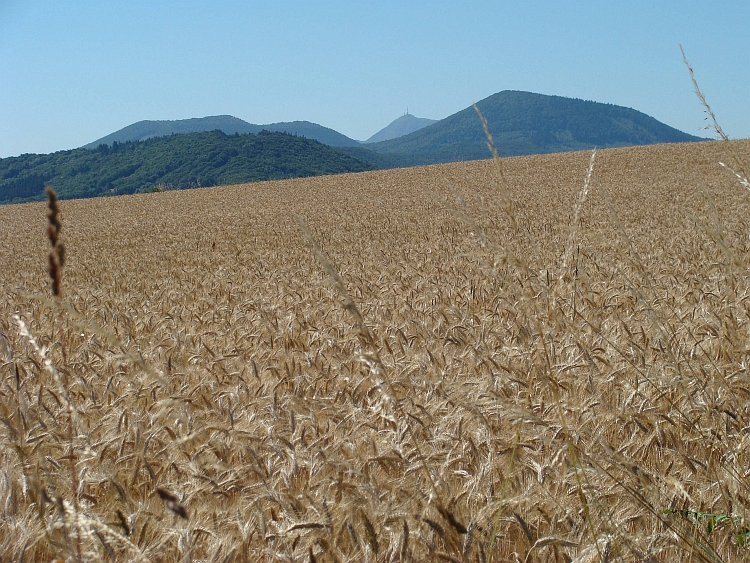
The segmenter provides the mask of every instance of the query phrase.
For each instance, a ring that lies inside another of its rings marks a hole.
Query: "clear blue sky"
[[[696,99],[678,47],[682,43],[711,105],[729,137],[750,137],[750,0],[680,1],[411,1],[247,1],[243,2],[151,1],[0,0],[0,157],[75,148],[142,119],[182,119],[227,113],[256,124],[297,120],[314,121],[362,141],[408,110],[416,116],[440,119],[506,88],[581,98],[636,108],[688,133],[699,134],[704,115]]]

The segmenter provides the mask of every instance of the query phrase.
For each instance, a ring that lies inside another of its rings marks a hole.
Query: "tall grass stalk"
[[[62,228],[59,205],[55,191],[50,187],[45,187],[48,198],[48,218],[47,235],[51,248],[48,258],[48,271],[51,281],[51,289],[55,304],[55,314],[58,326],[59,344],[62,360],[62,392],[67,412],[67,436],[68,450],[64,456],[68,461],[70,477],[72,515],[75,555],[78,562],[82,562],[82,545],[81,541],[79,493],[78,460],[75,442],[77,434],[76,427],[77,414],[71,393],[70,376],[66,350],[63,311],[61,306],[63,269],[65,264],[65,247],[60,238],[60,233]],[[65,522],[68,511],[65,502],[58,498],[58,502]],[[52,370],[57,380],[57,370]],[[53,335],[52,341],[56,340]]]

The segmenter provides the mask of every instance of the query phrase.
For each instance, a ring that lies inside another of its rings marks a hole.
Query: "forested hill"
[[[61,198],[78,198],[136,193],[165,187],[178,189],[257,181],[371,170],[373,166],[317,141],[284,133],[262,131],[257,134],[227,135],[219,130],[154,138],[144,141],[100,146],[97,150],[82,148],[42,155],[32,154],[0,159],[0,204],[44,199],[44,185],[51,185]]]
[[[178,120],[146,120],[137,122],[86,145],[82,148],[97,149],[100,144],[106,144],[111,146],[114,142],[122,143],[140,141],[155,137],[219,130],[229,135],[236,133],[245,134],[266,131],[288,133],[313,139],[332,146],[359,146],[358,142],[332,129],[307,121],[300,121],[284,122],[261,125],[252,124],[230,115],[222,115]]]
[[[503,156],[511,156],[662,143],[697,141],[701,139],[673,128],[643,113],[627,107],[568,98],[516,91],[502,91],[476,103],[487,121],[499,154]],[[413,133],[397,138],[367,145],[367,149],[386,155],[407,157],[411,165],[488,158],[485,133],[473,107],[468,108]]]

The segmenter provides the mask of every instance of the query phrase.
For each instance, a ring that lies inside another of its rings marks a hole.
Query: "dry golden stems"
[[[595,530],[589,511],[589,505],[579,471],[578,454],[570,439],[571,435],[567,425],[558,393],[558,383],[553,374],[552,366],[545,342],[542,347],[547,367],[545,381],[552,382],[551,389],[553,393],[554,401],[558,408],[559,420],[567,440],[568,451],[576,474],[578,493],[582,503],[586,521],[594,541],[597,552],[601,558]],[[574,214],[566,247],[559,281],[548,300],[548,305],[557,306],[557,291],[568,275],[568,263],[573,253],[572,248],[583,206],[589,191],[592,177],[595,155],[595,150],[591,156],[583,187],[574,206]],[[474,108],[480,118],[487,140],[487,145],[492,155],[496,168],[498,184],[505,200],[505,209],[515,234],[523,236],[516,220],[510,195],[507,189],[507,184],[488,124],[478,107],[475,104]],[[539,309],[534,304],[534,314],[532,322],[536,323],[538,335],[543,336],[545,331]],[[573,318],[576,314],[576,287],[577,269],[573,282]],[[512,261],[528,274],[531,274],[523,260],[516,260]],[[535,248],[538,248],[537,242],[529,230],[529,237]],[[512,469],[515,458],[515,446],[510,462],[510,469]],[[463,200],[455,193],[464,211],[466,206]],[[481,233],[482,242],[487,241],[482,229],[475,229]],[[547,271],[547,289],[549,289],[549,271]],[[530,275],[527,281],[531,283],[534,275]],[[505,483],[501,497],[504,496]],[[549,310],[546,318],[550,318]],[[516,445],[519,438],[517,434]]]
[[[730,271],[732,275],[730,287],[730,297],[732,304],[737,301],[736,295],[732,295],[731,290],[736,286],[735,269],[741,276],[746,277],[746,269],[741,263],[736,254],[727,244],[722,231],[722,226],[712,199],[709,195],[708,199],[712,212],[713,228],[708,231],[712,240],[730,260]],[[721,128],[697,83],[692,66],[687,60],[682,46],[680,46],[684,62],[688,69],[696,94],[708,115],[711,119],[716,132],[726,144],[729,151],[740,169],[744,173],[742,160],[737,156],[728,138]],[[608,198],[608,204],[618,226],[630,246],[631,251],[641,272],[644,273],[642,263],[639,258],[614,211],[611,202]],[[744,485],[736,470],[720,462],[717,466],[727,472],[732,480],[738,485],[750,491],[750,487]],[[654,320],[654,324],[660,327],[666,340],[670,339],[664,323],[658,318],[649,303],[647,309]],[[711,436],[705,440],[706,456],[710,458],[716,448],[715,441],[718,436]],[[731,169],[723,163],[718,163],[732,172],[743,187],[750,188],[747,178]],[[731,395],[733,391],[721,374],[718,378],[719,384]],[[666,347],[678,372],[680,371],[679,359],[675,357],[671,346]],[[713,359],[710,359],[711,366],[717,373],[722,374]],[[680,321],[693,339],[695,338],[690,328]],[[639,294],[639,289],[631,282],[631,291]],[[681,390],[687,396],[692,398],[685,388],[681,386]],[[738,422],[744,419],[740,416],[732,415]],[[644,278],[650,287],[651,281],[646,274]],[[723,487],[722,493],[726,498],[730,496]],[[687,419],[686,415],[677,407],[677,412]],[[701,343],[696,340],[696,347],[701,347]],[[676,314],[675,308],[671,307],[671,313]],[[700,376],[693,370],[692,376]],[[654,506],[648,508],[656,513]],[[641,295],[643,302],[648,301]],[[744,309],[747,320],[747,309]]]
[[[330,278],[333,286],[339,294],[344,308],[354,319],[358,334],[364,350],[360,355],[360,360],[366,364],[371,377],[386,399],[386,408],[377,410],[384,410],[385,414],[379,413],[382,417],[392,423],[392,427],[402,435],[409,431],[409,426],[402,430],[397,423],[397,416],[402,422],[415,415],[405,412],[404,406],[394,395],[392,386],[388,378],[387,370],[381,359],[377,345],[358,308],[351,298],[343,280],[335,267],[315,239],[312,233],[299,216],[294,215],[296,220],[312,248],[316,259]],[[430,486],[434,499],[435,507],[440,514],[458,534],[466,534],[467,530],[445,506],[429,469],[427,468],[418,437],[410,432],[412,443]],[[375,536],[370,523],[367,527],[370,537]]]
[[[79,490],[79,481],[77,463],[78,458],[75,446],[77,413],[75,408],[70,390],[70,381],[64,337],[62,313],[60,309],[62,294],[62,273],[65,262],[65,248],[60,239],[61,223],[59,217],[60,212],[55,191],[49,186],[45,188],[48,198],[48,226],[46,232],[52,248],[48,257],[48,272],[52,282],[52,293],[56,302],[55,307],[59,322],[60,344],[63,362],[62,370],[63,378],[63,394],[67,408],[67,433],[68,449],[66,456],[69,464],[70,484],[72,499],[72,517],[67,519],[68,511],[61,507],[65,524],[71,519],[75,535],[74,544],[76,560],[80,563],[83,559],[80,519]],[[58,497],[58,506],[63,507],[64,501]],[[54,375],[57,379],[57,370]]]
[[[704,129],[712,128],[719,137],[727,143],[727,147],[735,162],[736,171],[722,162],[718,163],[730,170],[737,178],[744,187],[750,189],[750,182],[748,182],[748,175],[744,169],[744,163],[733,150],[728,137],[723,131],[697,82],[692,65],[688,61],[682,45],[680,45],[680,50],[683,58],[683,62],[688,69],[695,93],[704,109],[708,117],[706,119],[710,118],[711,122],[710,126],[705,126]]]
[[[496,184],[503,203],[503,207],[510,224],[512,236],[524,236],[517,221],[513,202],[508,183],[503,172],[502,162],[499,157],[487,122],[480,110],[475,103],[474,108],[481,122],[487,141],[487,147],[492,155],[495,166]],[[502,484],[499,498],[501,503],[497,510],[495,521],[493,525],[489,549],[491,562],[494,558],[496,533],[499,519],[505,508],[504,504],[507,482],[507,475],[513,472],[519,445],[521,438],[519,425],[517,429],[506,473],[502,478]],[[534,275],[529,269],[527,262],[521,257],[505,250],[502,256],[507,257],[509,265],[513,268],[518,268],[530,286]],[[536,323],[537,335],[543,335],[539,313],[533,298],[534,316],[532,322]],[[488,239],[484,230],[477,226],[473,219],[468,220],[474,231],[479,233],[483,244],[487,243]],[[547,352],[546,343],[542,342],[542,347],[547,366],[547,377],[551,374],[551,364]],[[458,200],[465,217],[469,217],[464,200],[451,188]],[[526,409],[530,410],[532,384],[529,384],[525,404]],[[529,230],[528,235],[534,247],[538,250],[538,244]],[[493,240],[489,247],[493,250],[499,246]],[[520,324],[520,328],[525,329],[525,318]],[[527,558],[533,548],[530,544]],[[529,535],[525,525],[524,530]],[[524,521],[516,515],[518,520]]]
[[[65,248],[59,239],[61,224],[59,218],[59,209],[56,194],[52,188],[46,186],[45,190],[48,197],[48,205],[49,209],[48,216],[49,224],[47,228],[47,235],[51,245],[52,249],[49,255],[49,265],[48,269],[50,277],[52,281],[52,292],[55,297],[61,297],[61,285],[62,271],[65,261]]]
[[[357,306],[351,298],[344,282],[339,273],[336,269],[315,239],[311,231],[299,217],[295,215],[295,219],[303,232],[313,251],[315,258],[329,277],[333,286],[339,295],[344,309],[353,317],[357,333],[362,345],[361,359],[368,367],[368,372],[386,400],[386,408],[382,415],[385,419],[395,423],[394,413],[398,408],[398,400],[394,397],[390,383],[387,379],[387,372],[380,357],[378,348]]]
[[[500,194],[503,199],[505,213],[511,223],[511,226],[514,231],[518,231],[518,227],[513,207],[513,203],[509,193],[507,192],[508,184],[503,169],[502,162],[497,152],[487,121],[475,103],[473,106],[481,122],[487,141],[487,146],[492,156],[495,166],[496,176],[499,183],[499,188]]]
[[[582,205],[575,239],[576,313],[567,280],[560,278],[591,152],[501,160],[518,230],[512,230],[493,161],[64,203],[66,259],[61,327],[54,299],[38,298],[49,286],[34,264],[49,252],[49,239],[39,230],[40,204],[0,207],[0,287],[0,329],[8,340],[0,371],[0,557],[11,560],[75,559],[66,392],[45,367],[45,355],[64,376],[56,342],[65,344],[75,425],[81,539],[83,560],[262,560],[373,561],[594,561],[598,550],[612,560],[688,561],[699,540],[729,563],[747,560],[747,549],[734,544],[744,524],[734,521],[711,531],[681,515],[700,512],[741,516],[746,512],[750,378],[747,371],[747,278],[750,202],[732,175],[717,173],[716,162],[727,158],[724,142],[597,151],[594,183]],[[322,284],[321,267],[290,218],[290,210],[306,218],[365,322],[400,410],[394,411],[397,431],[376,409],[383,396],[358,359],[358,350],[370,355],[335,288]],[[712,191],[724,244],[743,268],[734,267],[702,224],[714,224],[701,184]],[[448,180],[476,225],[457,221],[454,205],[435,197],[435,187]],[[175,496],[191,518],[183,520],[154,492],[159,488]],[[581,488],[590,503],[590,523],[585,517],[569,443],[577,450]],[[38,354],[13,318],[15,313],[47,352]],[[489,242],[480,250],[468,233],[480,225]],[[750,141],[731,142],[738,157],[750,157]],[[506,249],[514,258],[482,265]],[[468,532],[459,535],[447,513]],[[610,206],[623,227],[613,224]]]

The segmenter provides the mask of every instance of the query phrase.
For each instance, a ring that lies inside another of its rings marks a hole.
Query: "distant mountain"
[[[516,91],[503,91],[476,103],[488,122],[498,153],[502,156],[510,156],[661,143],[698,141],[704,140],[670,127],[643,113],[626,107],[568,98]],[[400,157],[411,165],[415,165],[488,158],[490,154],[486,146],[486,138],[480,121],[472,106],[420,130],[395,139],[368,144],[366,149],[391,157]]]
[[[483,129],[473,107],[469,107],[437,122],[406,114],[395,121],[362,144],[333,130],[307,121],[254,125],[228,115],[172,121],[141,121],[84,146],[95,150],[99,145],[143,140],[156,137],[219,129],[227,134],[258,133],[263,130],[290,133],[336,147],[346,154],[377,168],[388,168],[487,158],[489,154]],[[510,156],[661,143],[698,141],[703,139],[674,129],[639,111],[616,105],[517,91],[502,91],[477,103],[488,123],[498,152],[502,156]]]
[[[284,133],[263,131],[257,134],[239,134],[229,135],[217,130],[182,134],[124,143],[114,142],[109,146],[103,143],[94,150],[82,148],[45,155],[28,154],[0,160],[0,203],[12,203],[45,199],[44,186],[51,185],[61,198],[77,198],[135,193],[165,188],[177,189],[256,181],[363,171],[373,169],[371,165],[314,140]]]
[[[469,107],[444,119],[424,126],[428,121],[409,115],[402,116],[369,140],[399,135],[390,139],[362,144],[335,131],[306,121],[260,125],[253,125],[231,116],[219,116],[173,121],[141,121],[79,149],[44,155],[27,154],[0,160],[0,203],[43,200],[43,186],[51,184],[62,198],[131,193],[152,190],[156,185],[179,188],[390,168],[488,158],[485,133],[473,107]],[[515,91],[502,91],[476,103],[486,120],[499,155],[510,156],[661,143],[687,142],[705,140],[672,128],[641,112],[625,107],[562,97]],[[419,128],[401,136],[412,127]]]
[[[396,138],[415,132],[436,122],[435,120],[424,118],[419,118],[407,113],[395,120],[383,129],[365,141],[363,143],[372,143],[389,140]]]
[[[282,122],[259,126],[263,130],[286,133],[301,136],[318,141],[324,144],[335,147],[360,146],[361,143],[342,134],[332,129],[307,121],[295,121],[291,122]]]
[[[86,145],[81,148],[95,149],[102,144],[110,145],[114,142],[122,143],[146,140],[150,138],[170,135],[219,130],[229,135],[236,133],[245,134],[251,133],[256,134],[263,130],[274,132],[281,132],[305,137],[332,146],[358,146],[360,143],[332,129],[306,121],[283,122],[264,125],[251,124],[233,116],[223,115],[179,120],[145,121],[137,122]]]

